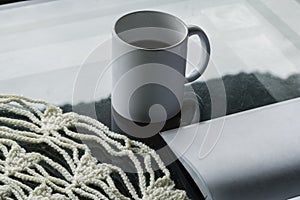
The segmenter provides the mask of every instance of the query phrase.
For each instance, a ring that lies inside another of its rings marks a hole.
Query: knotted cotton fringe
[[[0,199],[7,200],[17,199],[22,200],[51,200],[104,199],[125,200],[130,199],[141,200],[179,200],[188,199],[185,191],[175,189],[175,185],[170,177],[170,173],[156,152],[144,144],[130,139],[123,135],[112,132],[103,124],[91,118],[73,113],[63,113],[61,109],[48,103],[19,96],[0,95],[0,120]],[[121,167],[106,163],[101,163],[92,155],[91,151],[87,145],[78,141],[95,141],[100,146],[113,158],[128,157],[135,167],[138,179],[138,191]],[[64,165],[38,151],[32,149],[39,149],[42,143],[66,164]],[[112,177],[113,173],[118,174],[127,190],[127,195],[118,190],[118,186]],[[154,161],[162,173],[160,177],[156,176],[152,166]],[[74,131],[74,127],[86,130],[93,134],[81,133]],[[50,171],[58,173],[58,177],[54,175]],[[25,148],[31,146],[36,148]]]

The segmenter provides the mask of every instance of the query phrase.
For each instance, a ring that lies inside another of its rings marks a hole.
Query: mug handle
[[[192,82],[200,77],[206,69],[208,65],[210,57],[210,54],[211,52],[209,40],[207,36],[203,30],[200,27],[192,25],[191,27],[191,25],[189,26],[188,27],[188,36],[198,35],[199,38],[201,42],[202,50],[202,54],[205,54],[205,58],[204,59],[200,59],[200,63],[197,65],[201,68],[193,71],[187,78],[186,76],[186,83]]]

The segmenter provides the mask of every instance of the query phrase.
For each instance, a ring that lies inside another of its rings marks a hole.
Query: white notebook
[[[178,156],[197,184],[207,199],[220,200],[279,200],[292,198],[300,195],[300,98],[291,100],[255,109],[232,115],[161,133],[162,136],[171,148]]]

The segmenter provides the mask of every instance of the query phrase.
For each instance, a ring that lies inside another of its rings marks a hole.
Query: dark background
[[[5,4],[17,2],[23,1],[27,1],[25,0],[0,0],[0,5]]]
[[[215,90],[219,90],[219,82],[223,81],[226,93],[226,102],[227,104],[226,115],[229,115],[256,108],[300,97],[300,74],[294,74],[284,79],[268,73],[262,73],[256,72],[254,73],[241,73],[234,75],[227,75],[219,79],[212,79],[205,82],[196,82],[192,84],[194,90],[199,96],[202,102],[199,106],[201,114],[200,121],[206,121],[214,118],[211,114],[211,101],[209,91],[207,86],[208,84]],[[176,188],[185,190],[191,200],[203,200],[206,198],[202,194],[190,175],[185,169],[180,161],[176,160],[175,162],[167,166],[176,185]],[[89,116],[90,107],[95,106],[97,117],[98,120],[111,128],[113,123],[111,115],[111,100],[109,96],[108,98],[102,99],[96,102],[82,103],[75,105],[66,104],[60,106],[64,112],[70,112],[75,110],[80,114]],[[136,138],[131,138],[145,143],[154,149],[159,149],[167,145],[161,137],[160,134],[154,136],[144,140]],[[171,157],[175,156],[170,148],[169,150],[164,152],[164,154],[159,154],[163,161],[165,157]],[[130,176],[132,180],[136,180],[136,176],[132,174]],[[276,97],[274,97],[270,91],[276,91]],[[121,134],[122,131],[113,130]]]

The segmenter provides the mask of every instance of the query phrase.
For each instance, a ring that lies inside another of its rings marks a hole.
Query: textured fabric
[[[89,199],[141,199],[146,200],[179,199],[188,199],[185,191],[175,189],[175,185],[170,177],[170,173],[155,151],[142,143],[128,139],[126,136],[112,132],[101,123],[91,118],[73,113],[62,113],[61,109],[48,103],[17,96],[0,95],[0,199],[40,200]],[[96,143],[103,151],[103,155],[107,154],[113,160],[125,160],[133,166],[137,179],[137,183],[133,183],[126,172],[122,167],[122,163],[116,164],[101,162],[94,157],[87,143],[88,141]]]

